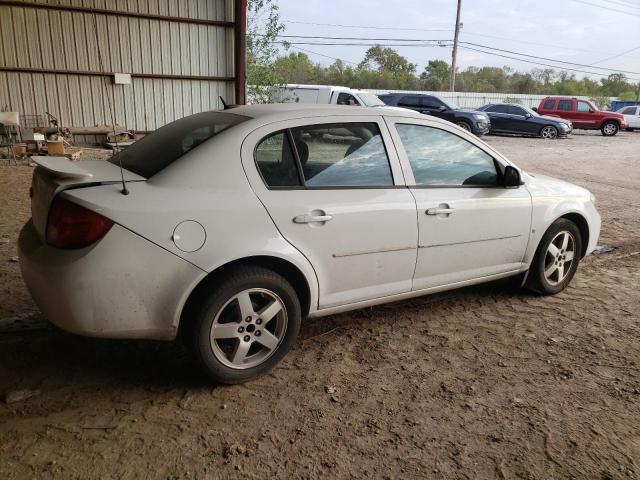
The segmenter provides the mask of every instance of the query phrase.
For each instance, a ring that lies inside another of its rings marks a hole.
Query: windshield
[[[121,161],[123,168],[146,178],[150,178],[188,152],[226,129],[249,119],[249,117],[218,111],[211,111],[188,116],[166,125],[144,137],[112,157],[108,161],[119,166]]]
[[[380,106],[385,106],[386,104],[379,99],[376,95],[366,92],[358,92],[358,96],[363,103],[363,106],[371,107]]]
[[[529,107],[524,105],[519,105],[519,107],[526,111],[526,113],[530,114],[530,115],[538,117],[541,115],[536,112]]]

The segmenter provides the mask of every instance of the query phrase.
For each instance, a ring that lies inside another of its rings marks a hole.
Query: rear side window
[[[262,140],[258,145],[255,152],[256,163],[265,183],[270,187],[294,187],[302,185],[298,172],[293,151],[286,131],[280,131],[269,136]]]
[[[505,105],[494,105],[486,109],[486,111],[494,113],[507,113],[507,106]]]
[[[378,125],[373,122],[339,123],[301,126],[291,129],[303,174],[306,187],[372,187],[393,186],[393,181],[389,161]]]
[[[553,110],[555,106],[555,100],[551,99],[547,100],[546,100],[543,105],[543,109],[548,110]]]
[[[508,113],[512,115],[525,116],[526,114],[525,109],[524,111],[521,107],[515,106],[508,106]]]
[[[636,110],[636,107],[630,106],[632,107],[627,107],[621,110],[620,113],[628,115],[634,115]]]
[[[272,187],[338,188],[359,187],[377,187],[394,186],[388,157],[377,122],[353,122],[309,125],[276,132],[260,141],[255,150],[256,164],[267,186]],[[289,141],[290,135],[293,140],[293,147]]]
[[[159,172],[196,147],[228,128],[248,120],[250,117],[217,111],[210,111],[197,114],[186,117],[166,125],[139,140],[124,150],[110,158],[109,162],[117,165],[121,162],[124,169],[128,170],[145,178],[149,178]]]
[[[558,104],[558,110],[561,111],[572,111],[573,109],[573,104],[572,100],[560,100]]]

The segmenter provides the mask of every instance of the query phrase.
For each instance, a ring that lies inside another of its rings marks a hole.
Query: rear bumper
[[[109,338],[173,339],[177,333],[179,315],[187,294],[205,272],[130,231],[116,224],[104,238],[87,248],[75,250],[63,250],[51,247],[42,241],[30,220],[22,229],[19,240],[19,253],[22,276],[34,300],[47,319],[62,329],[81,335]]]

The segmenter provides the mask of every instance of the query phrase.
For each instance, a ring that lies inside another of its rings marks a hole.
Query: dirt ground
[[[30,166],[0,166],[0,392],[9,402],[0,402],[0,479],[44,478],[284,478],[601,479],[640,479],[640,131],[606,139],[597,133],[576,132],[570,139],[553,141],[489,136],[486,140],[528,171],[559,177],[587,187],[597,196],[597,205],[604,219],[600,243],[616,246],[615,251],[586,258],[569,289],[554,297],[542,298],[495,283],[305,322],[297,345],[280,366],[265,377],[239,387],[212,386],[192,368],[179,347],[173,343],[94,340],[67,334],[47,325],[29,297],[14,260],[18,230],[28,216],[28,187],[32,170]],[[29,390],[33,397],[12,402],[17,390]]]

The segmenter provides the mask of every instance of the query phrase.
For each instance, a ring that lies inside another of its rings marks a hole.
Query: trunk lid
[[[35,227],[41,238],[45,239],[49,211],[52,200],[61,191],[74,188],[84,188],[93,186],[121,182],[121,174],[118,166],[103,160],[89,161],[72,161],[65,157],[43,156],[35,156],[31,158],[37,165],[34,171],[30,190],[32,218]],[[123,169],[125,181],[145,181],[145,178]]]

